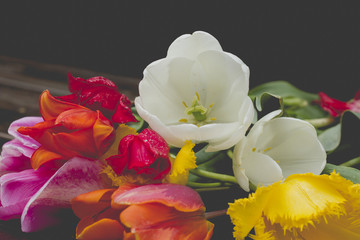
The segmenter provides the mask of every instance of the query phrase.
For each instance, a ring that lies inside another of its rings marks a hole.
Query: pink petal
[[[10,173],[3,175],[0,179],[1,193],[0,195],[1,199],[0,215],[0,219],[5,220],[19,217],[28,201],[43,185],[51,176],[54,173],[44,168],[37,171],[35,171],[32,169],[25,170],[21,172],[14,173]]]
[[[17,130],[20,127],[31,127],[38,123],[43,121],[43,118],[39,117],[25,117],[20,119],[19,119],[11,123],[8,130],[8,133],[18,139],[26,146],[32,148],[37,148],[41,145],[39,143],[32,138],[28,136],[20,134]]]
[[[101,169],[99,161],[90,161],[86,159],[75,157],[65,163],[44,185],[28,202],[25,207],[21,217],[22,229],[23,232],[31,232],[40,230],[47,227],[53,226],[61,221],[61,212],[65,209],[71,208],[70,200],[81,194],[105,188],[104,184],[99,173]]]
[[[196,211],[201,209],[205,211],[205,208],[200,196],[197,192],[190,188],[182,185],[170,184],[154,184],[150,185],[144,185],[130,190],[125,192],[114,192],[113,197],[112,207],[116,208],[120,208],[124,205],[140,204],[149,203],[160,203],[165,205],[169,207],[173,207],[179,211],[186,212],[191,212]]]
[[[0,174],[4,171],[20,171],[31,168],[30,159],[31,156],[37,148],[33,148],[25,146],[21,141],[17,139],[13,139],[3,145],[1,154],[0,163]]]

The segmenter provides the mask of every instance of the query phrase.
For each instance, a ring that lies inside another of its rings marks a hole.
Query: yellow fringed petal
[[[262,187],[258,188],[256,192],[249,195],[249,198],[239,199],[233,203],[229,203],[229,208],[227,212],[231,219],[231,220],[235,226],[234,231],[233,237],[237,239],[244,239],[249,233],[259,220],[261,218],[263,210],[270,199],[272,189],[277,187],[280,183],[275,183],[274,185],[267,187]]]
[[[186,141],[184,146],[181,148],[176,157],[174,161],[173,159],[171,170],[169,174],[165,178],[164,182],[184,185],[186,184],[188,180],[189,170],[194,169],[197,167],[196,162],[196,157],[194,151],[192,150],[195,145],[195,144],[190,141]]]
[[[267,187],[261,187],[253,194],[246,199],[240,199],[231,204],[228,212],[232,221],[235,225],[234,232],[235,239],[243,239],[251,230],[254,226],[256,235],[250,235],[254,239],[259,240],[282,239],[303,239],[310,240],[325,239],[329,240],[342,239],[360,239],[360,184],[354,184],[334,172],[329,175],[322,175],[318,176],[311,173],[293,175],[289,177],[282,183],[279,182]]]
[[[338,216],[343,215],[345,211],[343,203],[347,200],[341,192],[341,189],[349,187],[353,183],[341,177],[337,174],[325,175],[314,175],[309,173],[305,174],[293,175],[287,178],[284,183],[273,189],[272,194],[272,200],[269,202],[264,210],[264,215],[269,219],[271,223],[279,223],[285,230],[289,230],[293,227],[302,229],[305,226],[319,220],[324,216],[334,215]]]

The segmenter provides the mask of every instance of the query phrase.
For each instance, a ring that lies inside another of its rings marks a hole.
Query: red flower
[[[321,106],[324,110],[329,112],[332,116],[336,117],[342,114],[344,111],[349,110],[360,113],[360,88],[355,95],[354,99],[348,102],[344,102],[333,98],[330,98],[329,96],[322,92],[319,93],[320,99],[320,104]]]
[[[128,135],[121,139],[118,150],[119,154],[110,157],[106,159],[108,163],[113,169],[116,174],[121,174],[125,172],[134,172],[137,174],[141,174],[150,178],[157,179],[161,179],[169,172],[171,165],[169,158],[169,147],[163,138],[154,131],[150,129],[144,129],[139,135]]]
[[[130,108],[131,104],[130,100],[124,95],[120,93],[116,85],[111,81],[101,76],[90,78],[86,80],[78,77],[76,78],[69,73],[68,76],[69,85],[69,89],[72,94],[64,96],[56,97],[60,100],[77,104],[87,107],[93,110],[99,110],[108,118],[117,123],[137,122],[136,118],[133,115]]]
[[[31,164],[34,169],[38,168],[43,164],[53,160],[60,159],[66,160],[76,156],[81,156],[94,159],[98,158],[107,150],[114,140],[114,129],[110,121],[103,116],[99,111],[93,111],[82,106],[71,103],[60,101],[51,96],[47,90],[41,94],[39,103],[40,107],[40,113],[45,121],[38,123],[31,127],[21,127],[17,130],[22,134],[27,135],[38,141],[41,145],[31,156]]]
[[[205,211],[204,205],[198,193],[186,186],[171,184],[153,184],[141,186],[124,185],[117,189],[104,189],[80,195],[71,201],[74,213],[81,219],[76,230],[76,235],[77,239],[87,240],[110,239],[126,240],[130,239],[149,240],[169,239],[176,240],[186,239],[191,240],[207,240],[211,238],[214,225],[206,220],[204,215]]]

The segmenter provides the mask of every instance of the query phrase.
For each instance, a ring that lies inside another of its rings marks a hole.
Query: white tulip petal
[[[234,175],[238,183],[242,189],[248,192],[250,191],[249,182],[249,180],[245,173],[245,170],[242,168],[237,164],[233,164],[233,169]]]
[[[177,38],[169,47],[167,54],[167,58],[176,57],[184,57],[194,59],[202,52],[210,50],[222,51],[221,45],[219,43],[216,38],[209,34],[201,31],[196,31],[192,35],[188,34],[183,35]]]
[[[294,136],[296,137],[297,132],[306,132],[312,136],[316,139],[316,131],[312,125],[302,120],[293,118],[286,118],[282,117],[280,118],[276,118],[264,123],[262,127],[263,127],[261,137],[257,137],[256,148],[264,150],[270,148],[268,147],[274,148],[275,146],[287,141],[290,138]]]
[[[251,100],[248,96],[242,105],[242,106],[238,113],[239,117],[238,118],[239,120],[238,125],[236,129],[234,129],[234,132],[230,137],[226,136],[226,139],[214,139],[213,141],[209,141],[210,144],[206,150],[208,152],[212,152],[230,148],[231,147],[237,143],[243,138],[253,119],[254,113],[254,108]]]
[[[257,186],[262,185],[266,186],[283,179],[282,171],[279,165],[270,157],[264,154],[254,152],[250,152],[242,157],[241,162],[242,160],[241,166],[245,171],[246,176],[248,177],[250,182]]]
[[[134,103],[139,116],[147,122],[151,128],[164,138],[167,142],[169,144],[176,147],[181,147],[184,145],[185,141],[182,139],[178,137],[173,133],[171,131],[158,117],[145,110],[142,105],[142,101],[140,97],[136,97]]]
[[[321,144],[317,138],[315,129],[310,125],[303,121],[296,119],[280,119],[276,122],[283,124],[284,128],[290,130],[286,135],[286,140],[282,138],[283,139],[274,138],[273,143],[276,143],[265,153],[278,162],[283,171],[284,178],[292,174],[311,172],[315,174],[320,174],[325,166],[326,162],[326,153]],[[293,127],[295,127],[292,132],[289,128],[290,122]]]
[[[260,136],[261,136],[263,132],[263,128],[264,124],[268,122],[272,119],[277,116],[281,113],[281,110],[276,110],[274,111],[269,113],[263,117],[258,121],[255,123],[248,135],[249,141],[253,142],[254,145],[255,143]]]

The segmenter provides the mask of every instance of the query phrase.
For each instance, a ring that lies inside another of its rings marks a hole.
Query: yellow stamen
[[[209,108],[211,108],[215,105],[213,104],[214,103],[210,104]]]
[[[182,104],[187,108],[188,108],[187,104],[183,101],[182,100]]]
[[[199,93],[198,92],[194,93],[196,94],[198,101],[200,101]]]
[[[180,119],[179,122],[182,122],[187,123],[188,121],[189,120],[182,118],[184,119]]]
[[[273,148],[271,147],[269,147],[265,149],[264,152],[268,151],[269,150]]]
[[[217,118],[213,117],[209,119],[212,121],[216,121],[216,119]]]
[[[256,150],[255,146],[253,149],[252,147],[252,152],[255,152]]]

